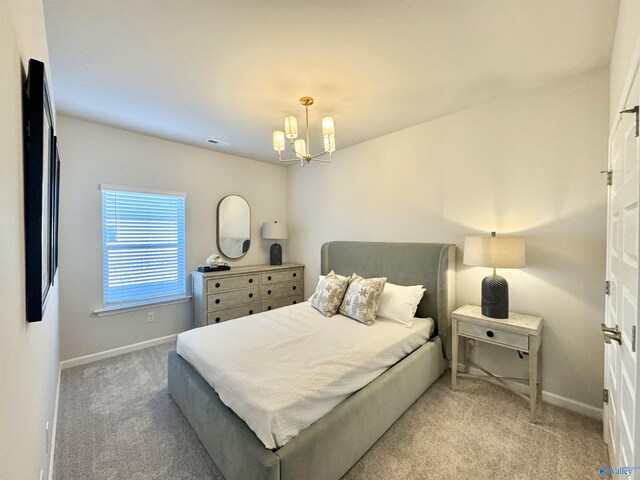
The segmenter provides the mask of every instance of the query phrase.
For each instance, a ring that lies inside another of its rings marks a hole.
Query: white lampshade
[[[496,268],[523,268],[525,265],[525,242],[523,237],[518,237],[474,236],[465,237],[463,264],[472,266],[476,266]]]
[[[288,139],[293,139],[297,138],[298,134],[297,124],[297,120],[295,116],[288,116],[284,118],[285,132]]]
[[[262,238],[268,240],[288,239],[288,227],[286,223],[270,222],[268,223],[263,223],[262,228]]]
[[[306,142],[302,139],[296,139],[294,143],[294,149],[298,157],[305,157],[307,154]]]
[[[334,119],[330,116],[327,116],[322,118],[322,132],[323,136],[330,135],[335,135]]]
[[[336,148],[335,145],[335,137],[336,136],[327,134],[328,135],[324,135],[324,148],[325,152],[334,152]]]
[[[280,131],[274,131],[273,134],[273,146],[274,150],[279,151],[283,151],[285,148],[285,136],[284,132]]]

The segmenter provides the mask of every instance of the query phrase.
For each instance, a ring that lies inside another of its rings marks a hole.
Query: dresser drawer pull
[[[269,295],[272,293],[271,290],[268,290],[267,293]]]
[[[293,275],[294,278],[297,277],[297,273],[294,272]]]
[[[297,301],[295,300],[294,299],[293,304],[297,304]]]
[[[253,293],[249,293],[249,298],[252,298],[253,297]]]
[[[295,290],[296,290],[296,286],[293,286],[292,289]]]
[[[216,317],[215,322],[218,323],[219,323],[221,319],[220,317]]]
[[[486,332],[486,335],[490,338],[494,337],[494,332],[490,330]]]
[[[250,278],[249,281],[249,283],[253,283],[253,278]]]
[[[249,313],[249,315],[253,314],[253,310],[250,310]]]
[[[269,275],[268,278],[269,281],[273,278]]]
[[[273,307],[269,306],[268,305],[267,310],[271,310],[272,308]]]
[[[215,302],[217,304],[221,303],[220,302],[220,299],[216,299]]]
[[[220,283],[218,281],[216,284],[215,282],[215,287],[218,288],[220,287]]]

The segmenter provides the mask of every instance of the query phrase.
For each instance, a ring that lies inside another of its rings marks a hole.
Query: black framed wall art
[[[58,217],[55,209],[57,201],[54,197],[56,169],[55,161],[53,113],[51,108],[44,64],[32,58],[29,62],[27,80],[23,100],[24,122],[24,194],[25,242],[26,318],[28,322],[42,321],[54,273],[53,260],[52,241],[54,230],[53,219]]]

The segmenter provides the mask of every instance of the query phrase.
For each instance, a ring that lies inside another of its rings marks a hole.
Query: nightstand
[[[458,376],[480,378],[504,386],[526,400],[530,402],[530,420],[535,422],[536,405],[537,399],[541,394],[541,350],[543,318],[539,317],[510,312],[507,319],[499,319],[483,316],[480,307],[467,305],[456,309],[452,314],[452,389],[455,390]],[[529,379],[521,379],[497,376],[485,369],[469,362],[469,348],[468,341],[464,340],[464,373],[458,373],[458,351],[459,337],[493,344],[529,354]],[[515,390],[505,380],[525,382],[529,384],[529,397]],[[470,365],[482,371],[485,375],[473,375],[468,372]]]

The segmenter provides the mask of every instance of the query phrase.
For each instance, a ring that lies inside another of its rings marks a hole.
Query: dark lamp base
[[[482,282],[482,297],[481,310],[483,315],[488,317],[502,319],[508,318],[509,313],[509,305],[508,284],[505,278],[497,275],[491,275],[484,278]]]
[[[279,243],[274,243],[270,248],[270,264],[273,265],[282,265],[282,247]]]

